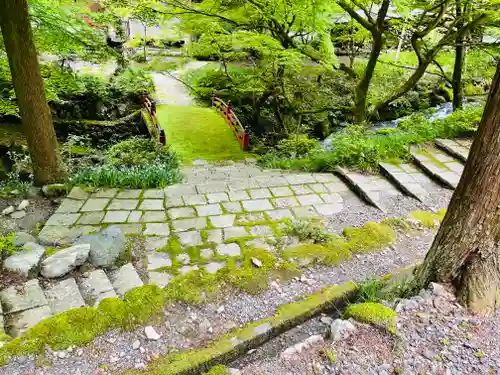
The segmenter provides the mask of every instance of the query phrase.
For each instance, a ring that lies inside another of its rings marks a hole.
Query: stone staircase
[[[258,236],[245,244],[273,251],[265,240],[272,236],[272,230],[264,221],[321,217],[327,222],[369,210],[385,213],[379,218],[401,216],[400,206],[408,204],[415,209],[436,210],[446,206],[449,195],[444,192],[457,186],[471,141],[436,140],[435,144],[412,149],[413,162],[399,164],[379,163],[380,174],[374,175],[338,168],[335,173],[299,173],[291,171],[260,169],[252,160],[216,165],[198,161],[183,170],[185,182],[162,189],[133,190],[99,189],[91,193],[75,187],[39,234],[38,240],[45,244],[70,244],[80,237],[107,227],[117,227],[126,235],[143,235],[147,244],[143,269],[137,270],[131,262],[113,270],[96,269],[78,276],[64,279],[32,279],[22,285],[12,286],[0,291],[0,323],[4,320],[7,334],[18,336],[44,318],[81,306],[95,306],[105,297],[123,297],[126,292],[145,283],[152,283],[165,288],[173,276],[163,270],[173,264],[168,254],[155,251],[167,244],[169,238],[174,234],[184,247],[196,246],[201,248],[201,257],[206,260],[197,265],[190,262],[189,256],[177,257],[176,261],[183,265],[178,271],[181,275],[203,266],[207,272],[216,273],[225,263],[209,260],[215,254],[228,257],[241,255],[239,244],[224,242],[235,237]]]
[[[0,300],[3,307],[0,311],[4,319],[0,319],[1,326],[4,322],[8,334],[14,337],[20,336],[28,329],[41,320],[74,308],[85,306],[97,306],[102,299],[110,297],[122,297],[128,291],[136,287],[142,286],[143,282],[132,264],[128,263],[116,270],[108,271],[97,269],[87,273],[76,279],[72,277],[58,281],[32,279],[21,285],[10,286],[0,292]]]

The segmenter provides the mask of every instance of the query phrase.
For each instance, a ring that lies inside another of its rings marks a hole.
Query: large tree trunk
[[[34,171],[35,183],[44,184],[55,182],[61,175],[61,171],[59,167],[58,146],[50,112],[45,96],[43,82],[41,76],[28,13],[27,0],[0,0],[0,25],[9,61],[12,79],[20,111],[24,132],[26,137]]]
[[[461,179],[454,193],[446,215],[423,265],[415,273],[419,285],[426,285],[429,281],[450,282],[456,284],[458,299],[474,313],[486,315],[493,313],[498,303],[500,288],[500,142],[500,63],[499,63],[482,119]]]
[[[465,50],[464,43],[466,35],[458,34],[455,43],[455,56],[454,69],[452,78],[453,98],[453,111],[462,108],[463,100],[462,73],[464,66],[465,54]],[[456,0],[455,4],[456,10],[456,18],[459,19],[457,26],[457,28],[461,28],[464,24],[462,6],[462,0]]]

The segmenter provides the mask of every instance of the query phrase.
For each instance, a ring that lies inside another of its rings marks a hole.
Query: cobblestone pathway
[[[202,268],[209,273],[215,273],[226,264],[227,259],[242,254],[242,241],[232,242],[235,238],[244,240],[244,246],[272,250],[276,229],[284,220],[317,217],[328,219],[349,216],[350,202],[355,201],[367,209],[370,205],[390,215],[402,196],[418,202],[421,207],[433,210],[440,208],[432,196],[443,192],[438,183],[451,188],[451,181],[457,182],[463,163],[447,152],[454,148],[463,153],[464,143],[447,143],[445,152],[433,147],[415,151],[417,167],[411,164],[380,164],[382,175],[365,175],[340,168],[336,173],[299,173],[277,170],[263,170],[250,161],[217,166],[198,161],[194,166],[183,169],[184,183],[157,189],[134,190],[128,189],[103,189],[89,190],[76,187],[70,192],[39,234],[38,242],[47,246],[74,244],[64,254],[72,256],[72,265],[83,264],[90,254],[85,241],[77,238],[105,229],[112,232],[118,229],[125,235],[142,235],[145,239],[145,253],[142,261],[124,264],[118,269],[103,269],[97,267],[80,278],[69,277],[61,281],[60,276],[66,273],[57,271],[55,278],[44,265],[52,262],[60,268],[62,256],[57,253],[46,257],[42,264],[42,278],[32,279],[22,286],[12,286],[0,292],[7,333],[17,336],[43,318],[76,307],[96,304],[104,297],[123,296],[128,290],[146,283],[153,283],[165,288],[173,276],[167,270],[175,262],[179,267],[176,272],[181,275]],[[174,237],[182,249],[197,247],[200,256],[193,260],[187,252],[180,252],[173,260],[170,254],[155,251],[167,245]],[[46,254],[35,249],[38,263]]]

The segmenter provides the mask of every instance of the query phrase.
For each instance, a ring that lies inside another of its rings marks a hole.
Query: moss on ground
[[[399,230],[405,233],[409,233],[411,230],[410,224],[403,218],[389,218],[382,220],[380,223],[388,225],[395,230]]]
[[[213,367],[210,370],[204,374],[205,375],[231,375],[231,373],[227,367],[222,365],[218,365]]]
[[[344,228],[344,234],[347,239],[347,244],[351,252],[356,253],[362,253],[377,250],[385,247],[393,243],[396,237],[395,231],[387,224],[381,224],[374,222],[370,222],[359,228]]]
[[[316,315],[323,310],[334,307],[338,303],[346,298],[356,290],[357,286],[353,281],[339,285],[328,287],[301,300],[281,306],[273,317],[264,319],[260,321],[251,323],[242,328],[237,329],[217,340],[205,348],[179,353],[168,354],[150,362],[147,370],[127,370],[121,375],[137,375],[146,373],[150,375],[162,375],[166,374],[173,375],[189,373],[197,373],[208,369],[214,360],[222,357],[226,360],[231,358],[245,349],[234,345],[244,340],[263,340],[255,333],[255,328],[264,324],[269,325],[275,331],[282,331],[300,323]]]
[[[163,290],[154,285],[148,285],[131,290],[125,294],[125,299],[113,298],[107,298],[102,301],[97,308],[85,307],[70,310],[53,316],[40,322],[28,330],[24,335],[9,342],[0,349],[0,364],[4,364],[10,355],[24,355],[43,351],[47,344],[55,350],[65,349],[71,346],[79,346],[89,343],[97,336],[115,328],[129,330],[141,325],[145,324],[155,317],[162,316],[166,298]]]
[[[320,264],[334,265],[351,258],[352,254],[349,249],[343,238],[339,236],[331,236],[327,242],[320,244],[304,244],[291,248],[287,248],[282,251],[282,257],[285,259],[309,259],[314,262]]]
[[[424,211],[416,211],[411,213],[410,213],[409,217],[417,220],[426,228],[433,229],[436,225],[436,220],[438,220],[438,216],[435,214],[430,212]]]
[[[351,304],[343,311],[343,318],[346,319],[352,318],[361,322],[378,326],[385,328],[389,332],[396,335],[396,321],[395,319],[397,315],[395,311],[387,307],[380,303],[372,302],[366,302],[364,303]]]
[[[214,160],[242,160],[250,155],[242,150],[232,131],[226,123],[223,117],[214,110],[210,108],[203,108],[192,106],[157,105],[157,116],[162,127],[165,131],[169,144],[176,153],[186,162],[190,162],[197,159]]]

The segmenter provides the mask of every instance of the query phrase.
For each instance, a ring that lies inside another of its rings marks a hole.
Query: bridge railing
[[[213,95],[212,100],[212,104],[215,109],[223,116],[233,132],[243,150],[248,149],[249,143],[249,135],[231,108],[230,103],[226,103],[219,98]]]
[[[161,144],[166,145],[166,138],[164,130],[161,128],[160,124],[156,115],[156,103],[150,99],[149,94],[143,94],[143,106],[149,115],[153,129],[150,129],[150,132],[159,140]]]

